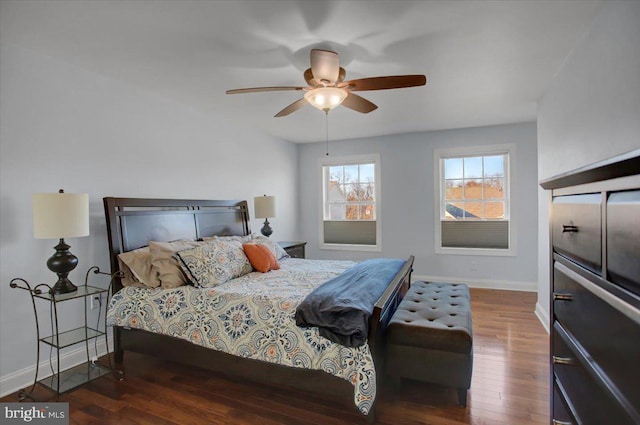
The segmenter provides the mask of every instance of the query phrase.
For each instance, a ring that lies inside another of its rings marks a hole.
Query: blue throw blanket
[[[326,282],[309,294],[298,307],[296,311],[296,325],[304,327],[316,326],[323,337],[348,347],[354,347],[362,345],[366,342],[369,329],[369,320],[375,304],[404,264],[404,260],[392,259],[375,259],[361,262],[350,268],[337,277]]]

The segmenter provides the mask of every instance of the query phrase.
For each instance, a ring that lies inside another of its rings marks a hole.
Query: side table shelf
[[[23,278],[15,278],[10,283],[10,287],[28,291],[31,297],[36,326],[37,350],[36,368],[34,382],[30,389],[24,389],[19,394],[20,401],[28,398],[33,400],[32,393],[38,383],[56,392],[57,396],[90,381],[110,373],[114,370],[109,356],[108,337],[106,330],[106,307],[110,300],[110,290],[113,279],[117,275],[101,272],[99,268],[94,266],[87,271],[84,285],[78,287],[76,291],[63,294],[54,294],[51,287],[46,284],[40,284],[33,287]],[[82,300],[84,305],[84,325],[77,328],[61,331],[58,322],[58,309],[61,303],[71,300]],[[88,326],[87,315],[87,298],[106,293],[106,299],[104,306],[100,303],[99,309],[104,308],[104,331]],[[76,366],[66,370],[60,370],[60,350],[80,343],[85,343],[86,361]],[[56,367],[55,371],[52,364],[51,376],[38,380],[39,368],[41,357],[40,346],[42,342],[56,350]],[[36,306],[36,300],[49,302],[51,311],[51,334],[45,337],[41,337],[41,327]],[[89,347],[89,342],[99,337],[104,337],[107,352],[108,366],[90,360]],[[90,273],[110,276],[109,284],[107,288],[88,285]]]

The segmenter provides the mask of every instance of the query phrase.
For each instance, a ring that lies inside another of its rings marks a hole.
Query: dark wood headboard
[[[149,241],[165,242],[184,238],[193,240],[216,235],[247,235],[251,233],[248,205],[246,201],[226,200],[145,199],[141,198],[125,198],[103,197],[110,254],[111,272],[119,271],[117,256],[121,253],[133,250],[148,245]],[[116,279],[114,286],[114,293],[121,289],[120,280]]]

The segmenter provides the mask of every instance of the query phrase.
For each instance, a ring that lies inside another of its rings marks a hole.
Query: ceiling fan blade
[[[352,91],[382,90],[387,89],[393,89],[409,87],[421,86],[426,84],[426,76],[422,75],[403,75],[399,76],[390,76],[366,78],[348,81],[341,83],[338,87],[347,88]]]
[[[358,112],[364,113],[368,113],[378,108],[375,104],[364,98],[353,93],[349,93],[347,97],[342,101],[341,105]]]
[[[338,79],[340,70],[338,54],[334,52],[325,50],[316,49],[312,49],[310,55],[311,68],[314,79],[320,83],[325,83],[334,84]]]
[[[316,87],[318,84],[315,79],[312,72],[311,68],[308,68],[304,73],[304,78],[307,83],[312,87]]]
[[[281,87],[275,86],[277,87],[266,87],[248,88],[228,90],[227,89],[226,94],[240,94],[244,93],[263,92],[281,91],[302,90],[306,89],[308,87],[293,87],[279,86]]]
[[[289,105],[275,115],[274,117],[279,117],[286,116],[296,111],[308,103],[306,99],[302,98],[298,100]]]

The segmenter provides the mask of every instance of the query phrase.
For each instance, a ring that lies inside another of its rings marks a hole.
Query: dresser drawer
[[[581,195],[558,196],[553,199],[552,210],[552,241],[554,250],[593,271],[601,275],[602,242],[601,237],[601,194],[586,194]]]
[[[560,383],[554,379],[553,386],[553,390],[552,423],[554,425],[572,425],[577,424],[570,412],[571,408],[568,406],[568,402],[565,398],[564,394],[565,392]]]
[[[576,421],[580,424],[589,425],[600,425],[605,424],[628,425],[637,424],[625,410],[616,400],[612,393],[598,380],[592,368],[584,362],[584,356],[580,356],[578,347],[572,343],[570,338],[559,323],[555,321],[553,333],[553,369],[555,379],[563,389],[576,417]]]
[[[640,190],[614,192],[609,196],[607,204],[607,264],[608,280],[624,287],[634,293],[640,295]]]
[[[578,274],[570,268],[557,261],[554,264],[554,281],[553,300],[554,318],[576,339],[606,376],[612,381],[636,411],[640,412],[640,310],[605,291],[599,286]]]

